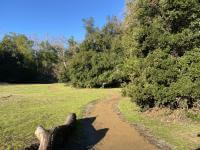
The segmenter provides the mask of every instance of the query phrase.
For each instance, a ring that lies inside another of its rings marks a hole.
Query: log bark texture
[[[40,143],[37,148],[36,146],[35,147],[31,146],[27,148],[24,149],[27,150],[63,150],[67,141],[72,135],[72,134],[76,127],[76,114],[72,113],[70,113],[67,117],[66,121],[65,121],[64,125],[58,126],[50,130],[47,130],[41,126],[38,126],[35,132],[35,134]]]

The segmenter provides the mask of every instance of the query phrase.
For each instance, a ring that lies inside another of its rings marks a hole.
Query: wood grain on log
[[[49,131],[45,129],[41,126],[37,127],[37,128],[35,132],[36,137],[37,137],[40,142],[40,145],[38,150],[47,150],[49,139],[50,135],[50,131]]]
[[[40,143],[38,150],[62,150],[65,145],[65,144],[72,134],[76,126],[76,114],[72,113],[70,113],[67,117],[66,121],[65,121],[64,125],[59,126],[54,128],[50,130],[47,130],[41,126],[38,126],[35,132],[35,134]],[[29,150],[29,148],[26,148],[26,150]]]

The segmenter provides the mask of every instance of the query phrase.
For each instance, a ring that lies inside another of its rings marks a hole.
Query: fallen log
[[[76,126],[76,114],[72,113],[70,113],[67,117],[66,121],[65,121],[64,125],[59,126],[54,128],[50,130],[47,130],[41,126],[38,126],[35,132],[35,134],[40,143],[38,147],[37,148],[32,146],[24,149],[27,150],[60,150],[64,149],[65,145],[67,141],[72,135],[74,130],[75,130]]]

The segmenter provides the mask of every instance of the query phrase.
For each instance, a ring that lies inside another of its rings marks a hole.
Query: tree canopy
[[[138,0],[134,1],[129,1],[127,9],[129,9],[124,23],[125,29],[125,33],[123,36],[123,44],[126,50],[127,56],[127,60],[124,64],[125,68],[131,68],[131,72],[128,72],[129,76],[131,82],[127,83],[124,89],[124,94],[131,96],[133,101],[137,102],[142,108],[147,108],[157,106],[168,106],[172,108],[183,107],[192,107],[195,102],[199,101],[200,95],[199,90],[200,92],[199,76],[198,67],[200,64],[198,57],[200,51],[199,47],[200,37],[199,27],[200,11],[199,12],[200,2],[197,0],[185,0],[181,1],[177,0]]]

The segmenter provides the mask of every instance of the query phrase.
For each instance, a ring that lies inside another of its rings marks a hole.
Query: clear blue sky
[[[64,36],[68,37],[73,36],[78,40],[82,40],[84,36],[85,32],[83,26],[82,19],[85,18],[94,17],[96,26],[102,26],[106,21],[106,17],[114,15],[122,18],[125,5],[125,0],[0,0],[0,38],[6,33],[11,32],[21,33],[29,35],[33,34],[41,38],[47,35],[50,36]]]

